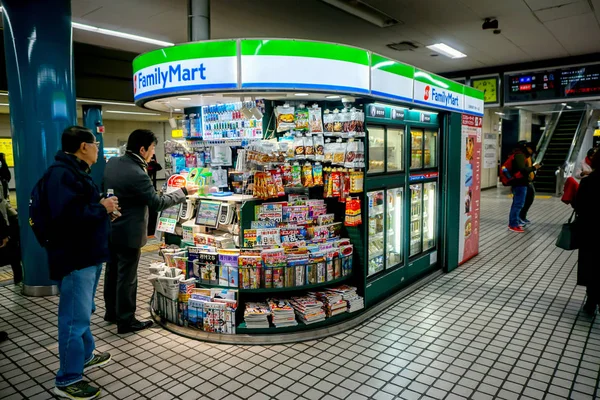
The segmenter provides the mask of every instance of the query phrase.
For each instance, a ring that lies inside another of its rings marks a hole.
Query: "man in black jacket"
[[[74,126],[64,130],[62,137],[62,150],[57,153],[54,163],[44,175],[45,182],[43,196],[47,216],[49,239],[46,245],[49,260],[50,278],[57,281],[60,291],[58,318],[58,333],[60,368],[56,376],[54,393],[59,396],[74,399],[91,399],[100,395],[100,389],[90,386],[83,378],[84,371],[109,363],[111,357],[109,353],[94,354],[95,346],[90,324],[95,294],[103,263],[109,259],[108,246],[111,213],[118,209],[118,198],[102,199],[89,174],[91,166],[97,161],[99,144],[90,130],[84,127]]]
[[[161,196],[157,194],[147,170],[148,164],[154,155],[157,139],[152,131],[139,129],[132,132],[128,139],[127,152],[124,156],[113,158],[108,162],[105,169],[104,184],[105,190],[112,190],[119,199],[122,215],[113,223],[110,245],[111,258],[106,268],[104,286],[104,296],[106,308],[105,321],[116,322],[119,334],[140,331],[153,325],[151,321],[139,321],[135,318],[137,287],[137,270],[142,248],[147,242],[147,230],[149,210],[161,211],[175,205],[185,202],[187,194],[194,194],[199,188],[195,185],[189,185],[185,188]]]

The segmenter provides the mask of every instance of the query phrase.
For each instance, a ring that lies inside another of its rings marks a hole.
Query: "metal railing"
[[[587,131],[593,112],[593,108],[588,104],[586,104],[585,110],[582,115],[572,140],[565,162],[559,167],[555,173],[556,175],[556,189],[555,194],[558,196],[562,194],[563,188],[566,180],[573,175],[574,170],[577,158]]]

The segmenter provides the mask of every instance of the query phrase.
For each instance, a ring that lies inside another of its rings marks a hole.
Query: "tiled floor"
[[[271,346],[238,346],[209,344],[183,339],[158,328],[137,334],[117,337],[115,328],[102,321],[102,308],[93,319],[93,329],[99,350],[112,352],[115,361],[105,368],[89,374],[88,378],[103,387],[103,399],[239,399],[438,399],[591,399],[598,394],[600,361],[600,326],[580,311],[585,289],[575,286],[576,254],[559,250],[553,244],[560,224],[567,219],[570,210],[555,199],[537,199],[531,214],[534,223],[525,235],[513,234],[506,230],[510,198],[495,191],[483,193],[481,255],[455,272],[445,275],[400,301],[386,312],[357,328],[330,338],[298,344]],[[0,328],[9,330],[10,341],[0,345],[0,398],[50,399],[54,375],[58,366],[56,336],[57,298],[23,298],[10,286],[0,288]],[[139,293],[140,308],[144,308],[152,289],[142,278]],[[97,305],[102,306],[100,286]],[[144,254],[145,262],[153,256]],[[149,317],[145,310],[139,317]]]

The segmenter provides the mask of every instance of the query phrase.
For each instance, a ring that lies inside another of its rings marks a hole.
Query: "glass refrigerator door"
[[[402,263],[402,231],[403,233],[402,220],[403,205],[402,198],[402,188],[397,188],[387,190],[387,237],[386,268],[392,268]]]
[[[367,193],[368,201],[368,260],[368,275],[370,276],[384,270],[384,215],[385,211],[384,196],[384,191],[375,191]]]
[[[423,169],[423,130],[419,129],[411,129],[411,169]]]
[[[437,193],[436,187],[438,186],[436,182],[424,183],[423,210],[424,208],[423,217],[423,251],[425,251],[435,247],[436,237],[435,231],[436,231]]]
[[[422,252],[422,214],[423,184],[415,184],[410,186],[411,198],[410,206],[411,210],[410,215],[410,257],[414,256]]]
[[[390,172],[397,171],[401,171],[404,169],[403,165],[404,157],[403,147],[404,139],[404,129],[395,129],[387,128],[387,171]]]
[[[433,168],[437,167],[437,146],[438,142],[437,137],[437,131],[425,131],[424,154],[424,168]]]
[[[385,132],[382,127],[369,127],[368,133],[369,139],[369,166],[368,173],[380,173],[384,172],[384,167],[385,147],[384,136]]]

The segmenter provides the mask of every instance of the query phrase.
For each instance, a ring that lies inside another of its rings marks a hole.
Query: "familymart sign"
[[[295,90],[370,96],[387,100],[417,103],[435,108],[478,115],[483,115],[483,93],[439,76],[381,56],[363,49],[337,44],[296,40],[267,39],[263,40],[231,40],[190,43],[157,50],[138,56],[134,61],[134,97],[136,101],[179,94],[198,92],[249,90]]]

